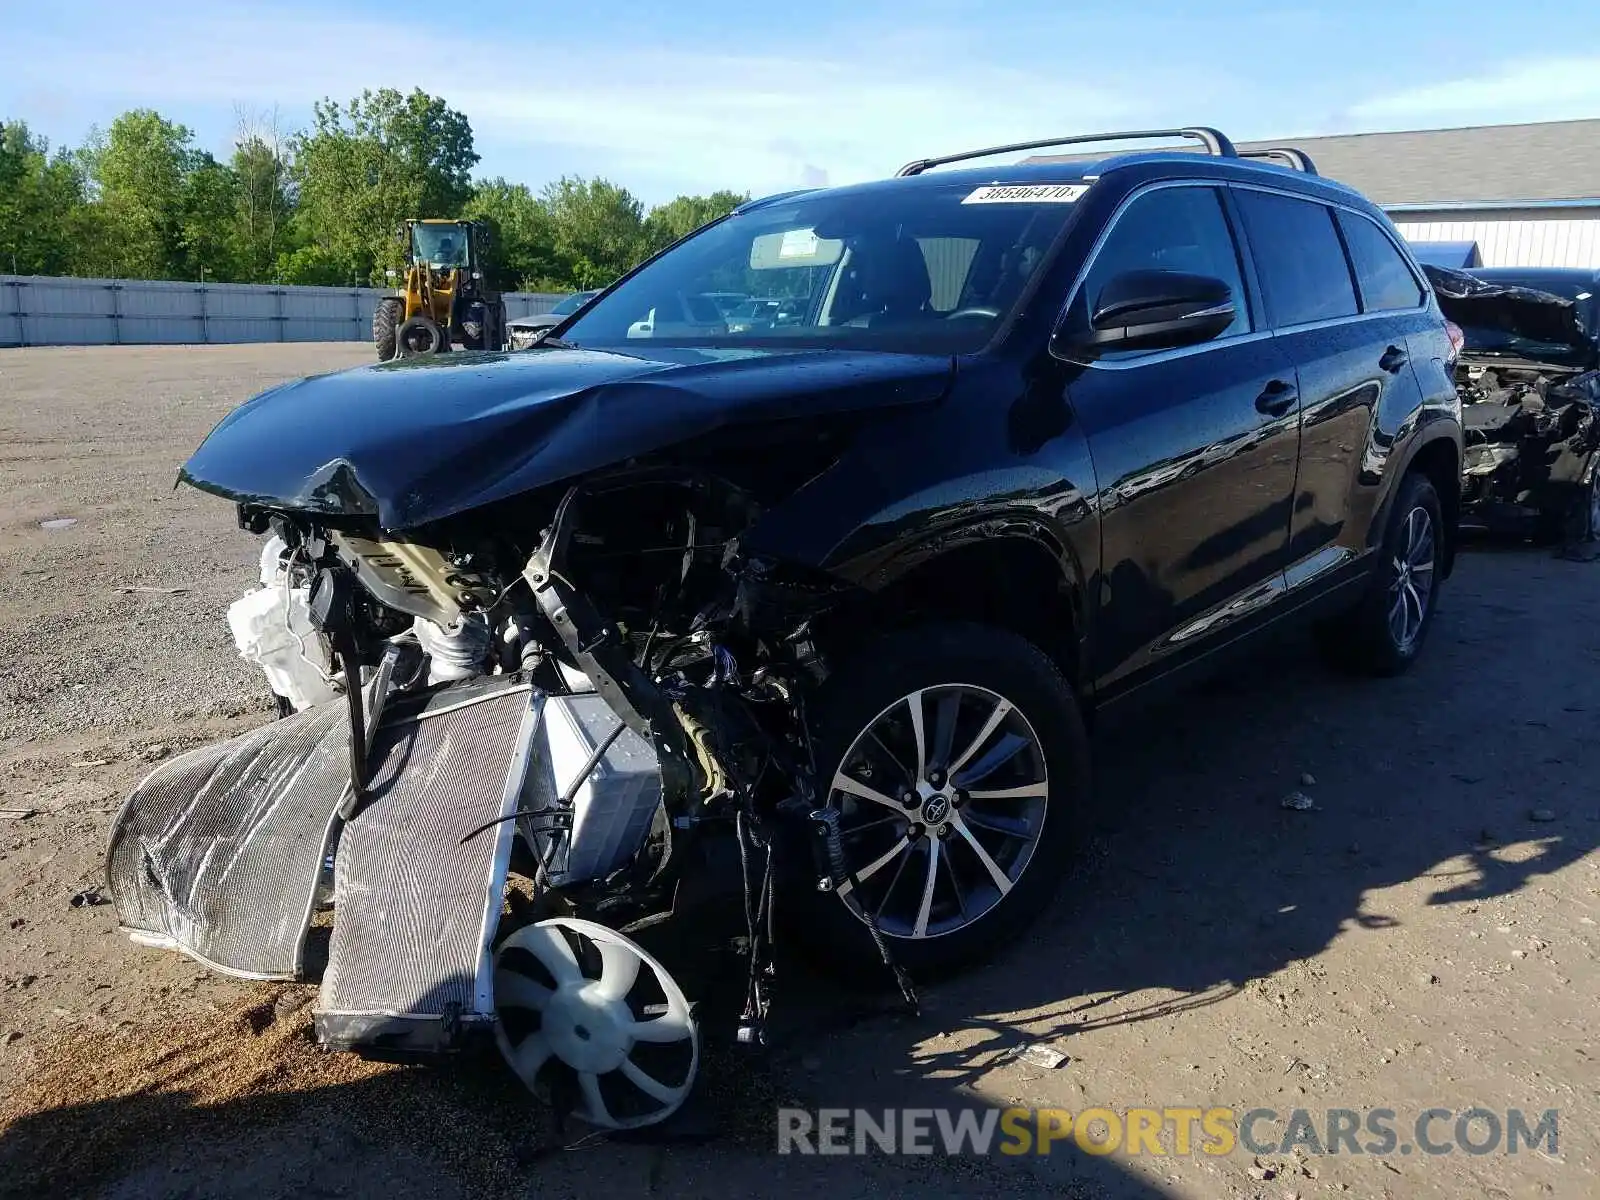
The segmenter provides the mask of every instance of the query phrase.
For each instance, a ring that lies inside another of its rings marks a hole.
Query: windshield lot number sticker
[[[779,259],[807,258],[815,255],[818,250],[819,240],[813,229],[794,229],[783,232],[778,255]]]
[[[979,187],[962,200],[962,204],[999,203],[1071,203],[1077,201],[1088,189],[1088,184],[1072,184],[1018,185],[992,185]]]

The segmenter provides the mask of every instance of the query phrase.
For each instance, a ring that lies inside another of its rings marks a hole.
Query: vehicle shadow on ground
[[[666,1130],[608,1136],[552,1121],[499,1062],[491,1047],[436,1066],[393,1069],[347,1082],[324,1082],[337,1068],[318,1067],[303,1008],[280,1019],[271,1053],[281,1064],[255,1081],[258,1092],[219,1100],[216,1092],[230,1090],[241,1027],[262,1013],[270,1024],[276,988],[263,988],[265,999],[217,1033],[216,1044],[151,1054],[151,1084],[114,1098],[45,1109],[16,1121],[0,1135],[0,1197],[100,1197],[104,1200],[153,1200],[170,1197],[228,1200],[347,1196],[407,1200],[516,1196],[808,1197],[991,1196],[998,1193],[1150,1200],[1161,1194],[1126,1177],[1117,1165],[1095,1161],[1096,1183],[1036,1183],[988,1158],[779,1155],[773,1117],[780,1106],[808,1105],[806,1097],[786,1089],[784,1066],[771,1059],[753,1059],[723,1042],[707,1046],[695,1110]],[[925,1107],[986,1107],[949,1089],[918,1087],[915,1102]],[[319,1080],[313,1087],[297,1088],[301,1076]]]
[[[1496,549],[1465,555],[1443,595],[1423,658],[1408,675],[1388,680],[1357,679],[1330,669],[1304,634],[1281,636],[1198,688],[1097,733],[1094,813],[1085,823],[1087,848],[1052,907],[1027,935],[989,968],[934,988],[920,1021],[881,1022],[871,1038],[851,1038],[814,1091],[820,1104],[950,1104],[950,1096],[1017,1085],[1025,1072],[997,1085],[993,1070],[1005,1048],[1040,1039],[1071,1055],[1074,1036],[1100,1028],[1156,1021],[1184,1064],[1212,1057],[1204,1039],[1184,1037],[1184,1019],[1325,950],[1341,934],[1390,929],[1405,921],[1382,889],[1423,882],[1426,906],[1471,906],[1512,894],[1584,857],[1600,846],[1600,809],[1592,785],[1600,692],[1600,602],[1594,565],[1560,561],[1546,551]],[[1052,1165],[1051,1176],[1119,1186],[1102,1159],[1075,1153]],[[1080,1104],[1194,1104],[1195,1096],[1084,1096]],[[1377,988],[1412,988],[1416,964],[1407,962],[1403,979],[1373,978]],[[1284,807],[1292,791],[1311,797],[1310,811]],[[1291,1061],[1289,1042],[1258,1049]]]
[[[765,1195],[1056,1195],[1137,1199],[1165,1194],[1125,1163],[1059,1145],[1048,1159],[778,1156],[775,1113],[779,1106],[986,1108],[1003,1102],[982,1085],[1001,1054],[1022,1039],[1019,1024],[1071,1054],[1073,1036],[1105,1026],[1164,1020],[1187,1056],[1205,1057],[1205,1045],[1181,1038],[1184,1018],[1325,949],[1342,932],[1398,925],[1375,891],[1427,879],[1429,905],[1465,905],[1509,894],[1595,850],[1600,818],[1589,782],[1600,693],[1600,600],[1590,601],[1595,568],[1526,553],[1512,564],[1496,553],[1467,556],[1444,596],[1424,659],[1401,679],[1367,682],[1329,671],[1303,637],[1283,638],[1203,686],[1096,737],[1096,810],[1084,819],[1086,850],[1049,913],[989,968],[928,989],[921,1017],[890,1016],[872,1002],[790,971],[773,1027],[777,1050],[762,1061],[713,1045],[701,1070],[705,1144],[593,1140],[570,1146],[494,1063],[463,1063],[291,1090],[203,1105],[181,1092],[153,1092],[29,1115],[0,1136],[0,1191],[119,1197],[318,1195],[457,1196],[486,1194]],[[1161,1103],[1166,1097],[1094,1097],[1084,1103]],[[1314,798],[1310,812],[1282,807],[1295,789]],[[313,1055],[302,1036],[285,1053]]]

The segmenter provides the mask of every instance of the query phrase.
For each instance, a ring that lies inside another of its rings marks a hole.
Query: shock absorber
[[[818,891],[836,891],[846,882],[859,897],[859,882],[845,860],[839,823],[839,812],[825,806],[809,813],[816,846],[826,869],[818,880]],[[863,903],[857,907],[885,966],[892,974],[910,1013],[916,1016],[920,1010],[919,1002],[912,982],[902,966],[895,960],[871,910]]]

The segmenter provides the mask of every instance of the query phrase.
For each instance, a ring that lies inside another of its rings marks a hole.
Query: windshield
[[[1588,273],[1565,274],[1537,271],[1526,275],[1513,271],[1497,270],[1471,272],[1477,278],[1494,285],[1524,288],[1557,296],[1573,303],[1574,316],[1581,335],[1589,342],[1600,342],[1600,288]],[[1560,363],[1583,364],[1592,356],[1591,352],[1567,342],[1553,342],[1532,338],[1504,329],[1463,323],[1468,349],[1482,353],[1506,354]]]
[[[1579,348],[1567,343],[1546,341],[1528,337],[1504,329],[1462,324],[1466,353],[1483,355],[1501,355],[1557,364],[1583,365],[1588,356]]]
[[[993,186],[919,181],[910,185],[858,192],[827,192],[780,202],[725,219],[673,248],[607,294],[563,332],[563,340],[577,345],[620,346],[648,339],[673,345],[854,347],[938,353],[965,352],[982,348],[1037,271],[1085,187],[1080,184]]]
[[[596,294],[594,291],[581,291],[565,297],[556,303],[549,311],[550,315],[563,316],[570,315]]]
[[[462,227],[454,225],[435,225],[417,224],[412,227],[412,243],[414,260],[440,268],[463,267],[468,265],[467,232]]]
[[[1469,354],[1507,356],[1562,365],[1589,366],[1599,348],[1594,345],[1600,325],[1600,297],[1595,294],[1593,281],[1585,275],[1566,276],[1548,273],[1520,274],[1514,271],[1470,272],[1478,280],[1499,287],[1521,288],[1570,301],[1576,330],[1550,331],[1547,326],[1565,324],[1548,301],[1541,305],[1534,299],[1514,302],[1501,319],[1491,316],[1478,320],[1460,320]]]

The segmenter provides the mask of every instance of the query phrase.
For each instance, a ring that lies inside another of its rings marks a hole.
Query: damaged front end
[[[178,949],[222,971],[258,979],[321,980],[314,1028],[323,1044],[395,1059],[453,1051],[476,1032],[492,1033],[513,1068],[537,1094],[602,1128],[661,1121],[687,1097],[699,1057],[699,1030],[684,986],[652,946],[713,938],[730,913],[749,975],[737,1038],[757,1044],[770,1000],[773,908],[780,878],[795,873],[813,890],[846,885],[836,821],[816,803],[804,700],[823,671],[811,624],[853,592],[831,574],[747,552],[744,539],[769,506],[832,462],[838,443],[821,434],[760,468],[761,490],[686,456],[638,460],[395,534],[365,512],[300,511],[262,499],[239,501],[240,524],[267,539],[260,583],[228,615],[242,654],[265,670],[283,717],[266,727],[164,764],[139,786],[114,821],[107,872],[122,926],[138,941]]]
[[[1537,368],[1465,362],[1458,368],[1457,387],[1463,401],[1463,424],[1465,432],[1463,506],[1467,519],[1489,529],[1532,527],[1551,539],[1591,539],[1595,531],[1591,502],[1595,489],[1596,452],[1600,449],[1600,372],[1575,375]]]
[[[1576,302],[1544,291],[1483,279],[1461,272],[1428,265],[1427,272],[1445,315],[1463,328],[1465,343],[1456,366],[1456,386],[1463,405],[1464,448],[1462,505],[1464,523],[1491,530],[1534,534],[1543,540],[1570,544],[1591,541],[1600,533],[1600,356],[1594,331],[1587,330]]]

